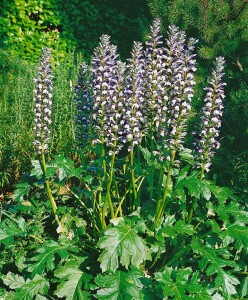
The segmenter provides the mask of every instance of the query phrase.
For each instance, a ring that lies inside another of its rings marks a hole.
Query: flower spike
[[[49,48],[43,48],[42,51],[41,60],[40,58],[39,66],[37,66],[37,75],[34,79],[36,86],[34,92],[34,100],[35,106],[34,111],[35,115],[34,120],[34,128],[36,139],[33,143],[36,148],[38,154],[41,154],[41,152],[48,153],[48,145],[50,138],[50,130],[52,110],[51,111],[52,103],[52,80],[53,76],[51,72],[51,67],[50,60],[51,52]]]
[[[224,75],[223,71],[225,62],[223,57],[217,57],[215,62],[215,66],[212,73],[212,76],[209,82],[209,86],[205,88],[207,92],[206,96],[204,100],[205,104],[202,110],[203,114],[201,118],[201,129],[199,135],[198,142],[195,144],[197,151],[196,157],[198,161],[198,167],[202,169],[202,175],[204,171],[208,172],[211,164],[211,160],[215,153],[215,150],[219,148],[220,144],[217,139],[219,135],[219,129],[221,126],[221,117],[223,113],[223,104],[222,102],[225,97],[223,87],[223,86],[227,84],[221,81]]]

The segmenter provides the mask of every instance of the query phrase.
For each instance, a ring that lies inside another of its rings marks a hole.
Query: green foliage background
[[[54,50],[55,57],[60,58],[65,57],[67,52],[75,48],[83,52],[88,59],[92,53],[93,49],[97,44],[100,35],[105,34],[110,34],[114,43],[118,44],[121,55],[125,57],[131,48],[132,41],[142,38],[142,28],[147,27],[149,13],[144,0],[130,1],[131,0],[109,1],[105,0],[87,1],[73,0],[69,1],[57,0],[4,0],[0,2],[0,22],[2,25],[0,28],[0,44],[1,48],[12,52],[22,58],[30,60],[38,60],[41,48],[47,46]]]

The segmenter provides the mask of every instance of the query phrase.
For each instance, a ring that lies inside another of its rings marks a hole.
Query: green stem
[[[196,197],[194,197],[192,201],[191,207],[189,212],[188,221],[187,219],[187,224],[190,224],[192,221],[193,216],[194,212],[194,208],[197,201]],[[201,170],[200,179],[201,181],[204,177],[205,164],[204,162]]]
[[[59,219],[57,215],[57,206],[53,197],[51,190],[50,183],[48,179],[45,179],[45,187],[46,187],[49,199],[57,224],[60,225],[60,223]],[[45,158],[44,146],[42,144],[41,157],[41,165],[43,172],[44,177],[46,178],[46,173],[45,175],[47,168]]]
[[[131,208],[131,210],[136,208],[137,206],[137,193],[135,181],[134,166],[134,157],[133,144],[131,145],[130,156],[130,161],[131,177],[131,189],[133,192],[133,200],[132,204],[130,208]]]
[[[102,213],[102,225],[104,229],[106,227],[105,218],[107,211],[107,202],[110,208],[111,218],[114,218],[114,210],[113,205],[110,194],[113,177],[114,170],[115,154],[115,150],[112,156],[111,161],[110,172],[109,177],[107,182],[107,178],[106,161],[106,155],[104,147],[104,140],[102,137],[102,142],[103,148],[102,146],[103,165],[104,177],[104,181],[106,181],[107,187],[105,199],[103,206]],[[116,142],[115,140],[114,149],[114,151],[116,148]]]
[[[163,193],[162,199],[158,202],[156,211],[155,224],[159,223],[158,222],[162,217],[163,216],[165,207],[167,204],[166,200],[167,200],[168,193],[170,180],[171,178],[171,173],[172,171],[173,165],[175,158],[176,150],[173,150],[171,156],[170,164],[166,180],[165,185],[165,187]]]
[[[139,208],[140,206],[141,202],[141,198],[140,200],[141,196],[141,193],[139,188],[137,188],[137,204]],[[138,162],[139,170],[141,165],[140,161],[141,163],[140,156],[140,149],[139,146],[137,150],[138,158]]]
[[[111,187],[113,179],[114,169],[115,156],[116,156],[115,152],[114,152],[111,159],[110,173],[109,180],[107,186],[106,199],[108,202],[110,210],[111,216],[111,218],[114,218],[114,211],[113,204],[111,198]]]
[[[160,201],[163,188],[162,190],[162,187],[163,180],[164,174],[164,170],[165,166],[163,165],[165,165],[163,161],[161,168],[160,167],[160,171],[158,185],[157,201],[158,202]]]
[[[151,183],[149,197],[151,201],[153,199],[154,185],[154,168],[152,168],[151,173]],[[153,124],[151,124],[150,135],[151,133],[151,159],[153,163],[154,157],[154,153],[153,155],[154,147],[154,143],[153,128]]]

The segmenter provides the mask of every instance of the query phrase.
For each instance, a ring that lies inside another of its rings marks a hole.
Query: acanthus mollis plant
[[[196,64],[195,56],[194,52],[196,40],[192,38],[187,42],[185,32],[180,32],[177,27],[171,25],[168,37],[166,50],[167,56],[166,55],[167,61],[166,78],[168,87],[167,92],[168,102],[167,107],[167,117],[161,125],[159,129],[160,134],[162,128],[162,140],[164,149],[168,151],[169,155],[167,156],[170,163],[167,174],[165,183],[163,187],[163,191],[161,191],[161,187],[162,177],[160,176],[159,185],[158,201],[156,211],[155,223],[159,221],[163,215],[167,201],[169,201],[168,194],[170,187],[171,175],[175,162],[177,152],[182,152],[184,148],[183,145],[184,139],[187,134],[187,126],[188,120],[191,110],[191,104],[193,96],[193,87],[195,83],[194,78],[194,73],[196,70],[195,64]]]
[[[214,152],[218,147],[217,138],[223,106],[223,57],[217,59],[205,100],[202,116],[202,123],[197,146],[200,150],[195,158],[185,159],[187,152],[185,136],[190,115],[193,92],[195,66],[194,49],[195,41],[187,38],[177,27],[171,26],[164,46],[151,41],[151,36],[162,38],[157,30],[155,35],[150,34],[150,44],[146,46],[153,52],[152,46],[162,49],[164,65],[160,73],[153,72],[154,88],[160,83],[158,101],[156,91],[152,95],[156,95],[147,106],[147,72],[152,70],[145,65],[151,61],[145,58],[148,52],[139,43],[135,42],[130,61],[123,63],[118,59],[115,46],[111,45],[109,37],[103,36],[89,67],[82,65],[75,95],[78,125],[86,125],[83,121],[89,120],[90,135],[88,139],[93,141],[92,145],[84,146],[84,153],[95,151],[95,155],[90,162],[85,160],[79,168],[75,168],[72,161],[59,156],[50,164],[43,176],[38,163],[34,173],[41,179],[51,176],[55,188],[58,181],[63,194],[53,192],[54,197],[60,201],[60,221],[66,229],[54,231],[49,214],[38,196],[37,189],[30,199],[34,206],[29,205],[25,186],[20,185],[15,193],[15,200],[20,199],[16,207],[12,202],[10,212],[3,211],[0,227],[1,258],[0,267],[0,295],[7,299],[94,299],[181,299],[232,300],[244,299],[247,295],[247,266],[245,258],[248,247],[246,223],[247,215],[230,189],[216,186],[212,181],[204,179]],[[153,167],[154,193],[149,193],[148,178]],[[82,136],[78,129],[76,136],[84,139],[86,127],[82,126]],[[148,108],[152,109],[152,118],[148,118]],[[38,92],[46,95],[41,84]],[[161,153],[158,160],[152,150]],[[194,204],[198,205],[193,215]],[[18,272],[7,272],[10,268]],[[155,137],[151,146],[152,133]],[[156,74],[163,77],[156,80]],[[45,123],[43,114],[41,124]],[[77,177],[80,183],[73,180]],[[36,99],[46,99],[42,96]]]
[[[45,157],[49,150],[50,131],[50,127],[52,122],[52,82],[53,74],[52,76],[51,66],[50,62],[51,52],[49,48],[42,49],[42,53],[39,64],[37,67],[37,75],[34,79],[36,86],[34,92],[34,122],[35,140],[33,143],[36,148],[38,156],[40,157],[40,163],[43,173],[45,180],[45,184],[52,209],[56,220],[59,226],[60,224],[57,214],[57,206],[53,197],[49,181],[46,177],[47,166]]]
[[[125,88],[124,92],[125,96],[123,108],[121,124],[123,125],[123,136],[122,143],[128,143],[128,147],[130,167],[130,173],[131,177],[130,182],[131,189],[133,193],[133,202],[130,207],[134,206],[135,207],[140,206],[137,202],[137,197],[138,197],[134,171],[134,148],[142,142],[142,138],[145,134],[144,128],[145,124],[144,116],[146,107],[144,91],[145,81],[145,60],[143,48],[142,44],[138,42],[134,42],[133,49],[131,53],[131,57],[128,61],[127,69],[127,73],[125,83]]]
[[[52,107],[52,80],[53,76],[51,70],[50,59],[51,53],[49,48],[43,48],[42,53],[39,66],[37,66],[37,75],[34,79],[36,86],[34,93],[34,98],[35,106],[34,111],[35,115],[34,120],[34,128],[36,139],[33,143],[39,155],[46,153],[48,153],[48,145],[50,137],[50,127],[51,123]]]
[[[160,30],[161,23],[159,19],[155,19],[150,29],[150,34],[149,34],[144,55],[144,59],[145,63],[144,66],[145,72],[144,83],[144,90],[145,106],[144,113],[146,129],[148,131],[148,135],[150,135],[152,145],[154,137],[153,135],[155,128],[159,127],[162,118],[166,115],[166,111],[162,111],[166,107],[167,97],[165,87],[165,66],[166,58],[164,49],[162,36]],[[152,149],[154,147],[151,145]]]
[[[113,178],[114,166],[116,154],[120,151],[121,147],[120,140],[123,136],[123,131],[121,125],[121,116],[123,103],[124,91],[123,83],[124,81],[125,66],[122,62],[118,61],[118,55],[115,46],[110,43],[110,37],[104,34],[100,39],[100,44],[95,50],[91,63],[92,85],[93,106],[92,111],[93,127],[96,134],[94,144],[100,143],[102,153],[104,180],[106,187],[106,193],[101,214],[101,220],[102,226],[105,226],[105,219],[107,212],[107,205],[109,208],[111,216],[114,219],[114,209],[110,191]],[[111,157],[110,168],[110,173],[107,172],[109,155]],[[99,200],[101,204],[101,197]]]
[[[209,82],[209,86],[205,88],[207,92],[206,96],[204,100],[204,106],[202,110],[201,124],[201,128],[199,133],[198,138],[195,143],[196,149],[196,156],[198,163],[197,167],[201,169],[201,178],[205,177],[204,176],[204,172],[208,172],[211,164],[211,160],[214,156],[215,152],[220,146],[218,139],[219,135],[219,129],[221,126],[221,117],[223,113],[223,100],[225,97],[223,87],[227,84],[221,81],[224,75],[224,64],[225,62],[223,57],[217,57],[215,63],[211,78]]]
[[[216,150],[221,146],[218,140],[219,134],[219,129],[221,126],[221,117],[223,113],[223,100],[225,96],[223,87],[227,84],[221,81],[224,75],[224,64],[225,62],[223,57],[217,57],[215,63],[210,80],[209,81],[209,85],[205,89],[207,92],[206,96],[204,100],[204,106],[202,110],[201,125],[200,132],[193,132],[195,135],[194,147],[195,149],[195,157],[197,162],[196,166],[200,171],[200,181],[205,177],[205,173],[209,171],[209,169],[211,162]],[[194,198],[191,208],[189,212],[188,222],[190,223],[192,219],[194,207],[196,203],[196,199]]]

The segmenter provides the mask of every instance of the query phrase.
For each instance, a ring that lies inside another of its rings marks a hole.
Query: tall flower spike
[[[193,94],[193,85],[195,84],[194,77],[194,73],[196,70],[195,63],[196,63],[193,52],[197,41],[194,39],[189,39],[188,44],[186,41],[186,37],[184,32],[179,32],[177,28],[174,25],[170,30],[168,42],[169,50],[171,54],[171,68],[166,70],[171,74],[171,86],[169,92],[168,114],[169,116],[167,124],[168,145],[166,142],[164,147],[168,147],[173,150],[179,150],[183,149],[183,141],[186,134],[186,128],[188,117],[191,111],[191,105]]]
[[[204,100],[203,114],[201,118],[201,130],[199,136],[198,143],[196,143],[197,148],[197,152],[196,157],[198,161],[198,167],[202,169],[202,175],[203,177],[204,171],[208,172],[211,164],[211,160],[215,153],[215,150],[219,148],[220,144],[217,140],[219,134],[219,130],[218,130],[221,126],[221,117],[223,113],[223,106],[222,101],[225,97],[223,87],[226,83],[221,82],[222,78],[224,75],[223,71],[225,62],[223,57],[217,57],[215,63],[215,67],[212,72],[212,76],[209,82],[209,86],[205,88],[207,92],[206,96]]]
[[[142,135],[142,124],[144,124],[144,119],[143,115],[144,107],[144,61],[143,49],[142,44],[138,42],[134,42],[132,53],[132,57],[129,59],[129,63],[127,67],[128,73],[126,77],[125,100],[123,110],[123,118],[121,122],[124,128],[124,133],[123,142],[130,142],[129,151],[136,145],[140,143]]]
[[[120,69],[125,67],[120,65],[118,62],[118,56],[116,50],[116,46],[110,44],[110,37],[106,35],[103,35],[100,40],[100,45],[95,50],[91,65],[93,97],[93,117],[95,129],[99,137],[94,142],[100,142],[111,148],[116,148],[119,137],[118,136],[120,117],[120,109],[118,96],[120,91],[120,82],[124,80],[122,79],[124,71]],[[114,152],[109,151],[109,155]]]
[[[168,100],[166,99],[164,86],[165,78],[164,74],[165,66],[165,58],[162,37],[160,34],[160,20],[156,18],[150,30],[150,34],[146,43],[145,58],[145,105],[146,109],[144,112],[146,120],[145,124],[150,124],[152,131],[160,125],[161,121],[161,116],[166,114],[163,111],[163,106],[165,109],[164,100]]]
[[[84,63],[79,66],[79,74],[77,86],[75,88],[74,98],[74,102],[76,107],[76,117],[75,115],[76,123],[76,128],[75,137],[79,145],[83,145],[87,144],[88,139],[90,135],[91,117],[92,105],[92,101],[90,93],[88,67],[85,63]]]
[[[34,128],[36,139],[33,143],[35,146],[38,154],[41,154],[41,152],[48,153],[48,145],[50,137],[51,113],[52,114],[51,108],[52,104],[52,83],[51,79],[53,78],[51,71],[50,59],[51,51],[47,47],[42,50],[41,60],[40,58],[39,66],[37,66],[37,75],[34,79],[36,86],[34,92],[34,101],[35,105],[34,110],[35,115],[34,120]]]

